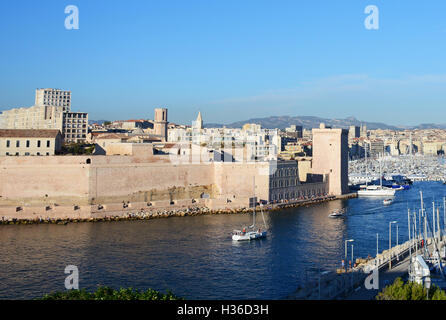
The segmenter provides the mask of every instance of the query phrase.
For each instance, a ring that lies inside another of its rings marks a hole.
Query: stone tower
[[[202,128],[203,130],[203,122],[201,114],[201,112],[199,112],[196,120],[195,120],[193,124],[193,128],[201,130]]]
[[[329,193],[333,195],[339,195],[349,193],[348,182],[348,130],[342,129],[329,129],[322,126],[318,129],[313,129],[313,155],[312,172],[315,174],[329,174]]]
[[[162,137],[163,141],[167,141],[167,123],[168,125],[167,118],[167,108],[156,108],[155,110],[154,125],[154,134]]]

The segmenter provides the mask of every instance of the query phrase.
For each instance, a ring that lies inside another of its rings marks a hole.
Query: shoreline
[[[0,225],[20,225],[43,224],[49,224],[66,225],[70,223],[97,222],[127,221],[144,220],[149,220],[162,218],[179,217],[207,215],[224,214],[243,214],[253,212],[253,209],[247,208],[220,209],[212,210],[206,207],[189,207],[191,208],[171,209],[160,209],[154,212],[143,211],[129,212],[110,212],[110,214],[102,217],[76,218],[51,218],[41,219],[43,218],[28,219],[10,218],[6,220],[0,220]],[[260,207],[266,211],[276,211],[290,208],[294,208],[337,200],[356,198],[357,193],[351,193],[339,196],[331,196],[280,203],[270,204]]]

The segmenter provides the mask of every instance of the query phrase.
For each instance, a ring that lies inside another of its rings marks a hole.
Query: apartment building
[[[51,106],[62,107],[64,111],[70,111],[71,107],[71,91],[67,91],[59,89],[44,88],[46,89],[36,89],[35,101],[35,105],[46,106]]]

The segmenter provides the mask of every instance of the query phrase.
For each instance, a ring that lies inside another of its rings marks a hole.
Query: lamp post
[[[352,252],[351,253],[352,265],[354,268],[354,255],[353,254],[354,246],[355,245],[351,244],[351,248]]]
[[[377,232],[376,237],[376,257],[379,253],[379,249],[378,244],[379,235]]]
[[[349,240],[345,240],[345,262],[347,265],[347,242],[352,242],[355,240],[353,239],[347,239]]]
[[[398,235],[399,227],[397,222],[396,227],[397,227],[396,234],[396,247],[398,247]],[[397,249],[397,261],[399,261],[399,254]]]
[[[392,257],[391,252],[391,226],[393,223],[397,223],[397,221],[392,221],[390,222],[389,223],[389,269],[391,269],[391,261]]]

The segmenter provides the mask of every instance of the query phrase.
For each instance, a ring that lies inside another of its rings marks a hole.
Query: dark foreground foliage
[[[131,288],[123,288],[116,290],[105,286],[101,286],[94,292],[89,292],[84,289],[78,290],[68,290],[64,292],[57,292],[45,295],[41,300],[179,300],[181,299],[169,291],[165,294],[161,293],[153,289],[149,289],[145,291]]]
[[[429,290],[429,295],[427,295],[427,289],[422,285],[415,282],[411,282],[409,281],[406,283],[399,277],[395,279],[394,283],[385,287],[376,297],[377,300],[446,300],[446,293],[437,286],[433,284]]]

